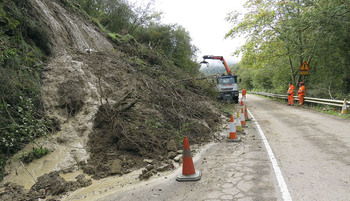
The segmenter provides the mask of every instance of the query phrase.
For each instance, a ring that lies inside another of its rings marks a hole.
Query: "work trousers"
[[[288,105],[294,105],[294,99],[293,95],[295,94],[291,94],[289,95],[288,96]]]
[[[298,95],[299,99],[299,104],[300,106],[303,105],[304,99],[304,95]]]

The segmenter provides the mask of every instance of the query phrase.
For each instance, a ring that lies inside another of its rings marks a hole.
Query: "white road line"
[[[285,181],[283,176],[276,159],[270,146],[267,140],[263,131],[258,123],[250,111],[247,109],[248,112],[252,119],[255,123],[262,139],[268,154],[274,170],[275,175],[279,185],[282,195],[284,201],[292,201],[292,199],[289,192]]]

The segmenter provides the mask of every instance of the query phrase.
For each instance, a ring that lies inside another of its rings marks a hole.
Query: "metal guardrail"
[[[344,100],[339,100],[325,99],[308,97],[304,97],[304,102],[314,103],[317,104],[328,105],[338,107],[342,107],[344,102]],[[249,93],[261,95],[265,96],[278,98],[283,99],[288,99],[288,95],[282,95],[269,93],[261,92],[254,92],[250,91]],[[295,100],[298,100],[298,96],[293,96]],[[350,101],[346,101],[347,105],[350,105]]]

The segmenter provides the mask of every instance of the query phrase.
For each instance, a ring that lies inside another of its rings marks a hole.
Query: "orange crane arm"
[[[204,61],[206,59],[221,60],[226,69],[227,73],[230,74],[231,74],[231,71],[228,66],[224,58],[222,57],[224,56],[216,56],[207,55],[203,56]]]

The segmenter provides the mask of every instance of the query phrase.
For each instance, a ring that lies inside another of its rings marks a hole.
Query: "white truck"
[[[219,60],[222,62],[226,69],[227,75],[223,74],[222,75],[218,74],[216,78],[217,84],[216,88],[218,92],[218,99],[221,100],[229,100],[234,102],[237,103],[239,102],[239,93],[238,88],[237,75],[236,74],[232,74],[225,60],[222,56],[216,56],[206,55],[204,56],[203,57],[203,61],[199,63],[202,64],[207,64],[209,67],[209,63],[205,60],[208,59]]]

